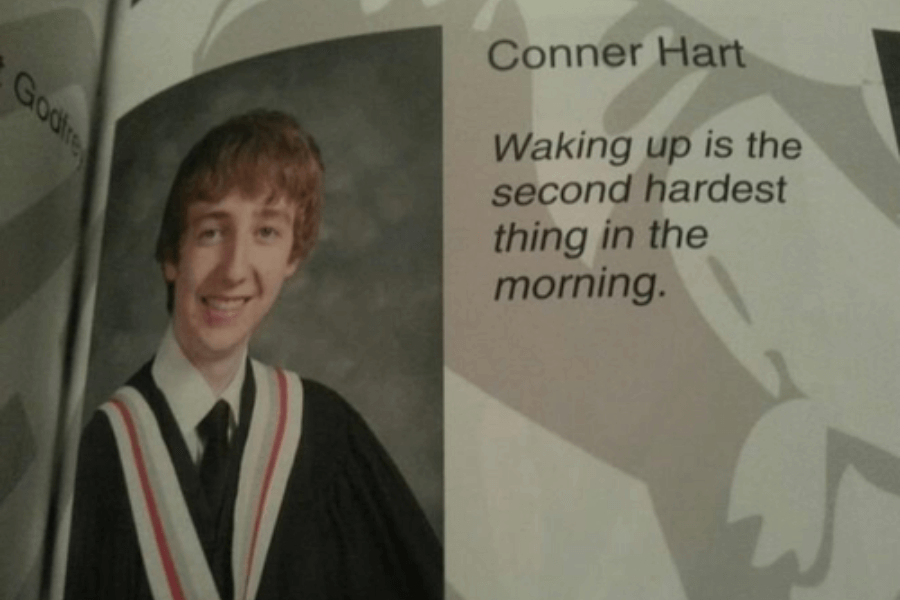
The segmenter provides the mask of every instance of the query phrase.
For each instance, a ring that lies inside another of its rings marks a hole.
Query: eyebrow
[[[253,216],[256,218],[282,220],[288,223],[291,221],[291,214],[287,207],[279,207],[266,206],[254,212]],[[218,220],[228,220],[232,218],[232,214],[228,211],[214,209],[196,216],[191,222],[195,223],[209,219]]]
[[[212,211],[203,213],[191,219],[190,223],[198,223],[207,220],[214,220],[221,221],[229,219],[229,214],[225,211],[218,211],[214,210]]]
[[[286,207],[280,208],[270,206],[266,206],[255,213],[255,216],[265,219],[276,219],[281,220],[287,223],[291,223],[291,214]]]

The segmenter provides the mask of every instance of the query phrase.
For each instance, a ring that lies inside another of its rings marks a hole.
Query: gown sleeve
[[[99,598],[149,598],[143,566],[137,547],[137,538],[132,522],[131,512],[114,437],[106,416],[98,412],[94,415],[82,434],[77,465],[65,588],[65,600],[93,600]]]
[[[360,416],[339,395],[322,386],[304,379],[304,415],[302,438],[294,475],[287,491],[278,528],[263,577],[260,599],[302,597],[307,600],[329,599],[376,600],[439,599],[443,597],[443,552],[439,541],[412,493],[391,459]]]
[[[390,457],[363,420],[355,411],[349,408],[347,430],[348,451],[342,474],[336,482],[333,520],[344,519],[344,533],[347,539],[347,567],[351,572],[372,573],[373,581],[351,579],[358,588],[351,590],[351,597],[361,597],[365,589],[380,585],[393,590],[384,597],[435,599],[442,598],[443,583],[442,550],[437,538],[410,489]]]

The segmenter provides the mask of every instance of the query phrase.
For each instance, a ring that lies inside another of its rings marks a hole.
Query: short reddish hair
[[[190,150],[178,169],[168,197],[156,246],[156,259],[162,266],[166,263],[178,264],[181,239],[186,229],[188,207],[195,202],[216,202],[235,189],[251,198],[265,193],[275,199],[284,198],[296,207],[290,260],[301,260],[307,257],[317,238],[321,218],[323,162],[316,142],[292,117],[279,111],[258,109],[232,118],[213,128]]]

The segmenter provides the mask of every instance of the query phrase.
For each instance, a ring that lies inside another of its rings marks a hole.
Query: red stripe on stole
[[[172,555],[164,531],[155,497],[149,479],[142,451],[138,441],[137,433],[129,409],[122,401],[114,399],[111,404],[118,410],[122,417],[128,433],[132,451],[148,513],[150,518],[156,543],[164,569],[171,594],[175,600],[184,600],[185,596],[179,580]]]
[[[246,573],[247,577],[244,588],[244,597],[246,598],[256,550],[263,512],[283,440],[286,427],[288,403],[287,392],[287,383],[285,375],[280,369],[276,369],[276,374],[279,392],[279,412],[276,430],[264,477],[261,494],[253,529]]]

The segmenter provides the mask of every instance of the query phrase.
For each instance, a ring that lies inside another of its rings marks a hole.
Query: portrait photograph
[[[336,40],[263,55],[211,71],[166,90],[131,111],[117,122],[105,216],[75,498],[69,572],[100,569],[72,557],[98,552],[121,558],[114,582],[67,582],[67,598],[106,593],[146,594],[146,584],[202,590],[214,580],[220,597],[240,597],[244,585],[262,597],[301,593],[314,598],[373,590],[371,597],[430,597],[443,591],[442,553],[443,519],[442,144],[442,66],[440,29],[424,28]],[[203,471],[217,438],[204,432],[206,408],[191,408],[194,389],[209,404],[230,404],[222,435],[230,447],[214,490],[231,489],[231,495],[204,532]],[[89,533],[102,515],[79,517],[80,508],[96,505],[102,497],[122,496],[102,510],[125,514],[127,540]],[[141,532],[179,530],[180,518],[197,526],[198,537],[165,544]],[[205,555],[211,569],[196,581],[178,580],[179,564],[196,560],[192,548]],[[116,471],[113,483],[97,472],[81,476],[91,469]]]

